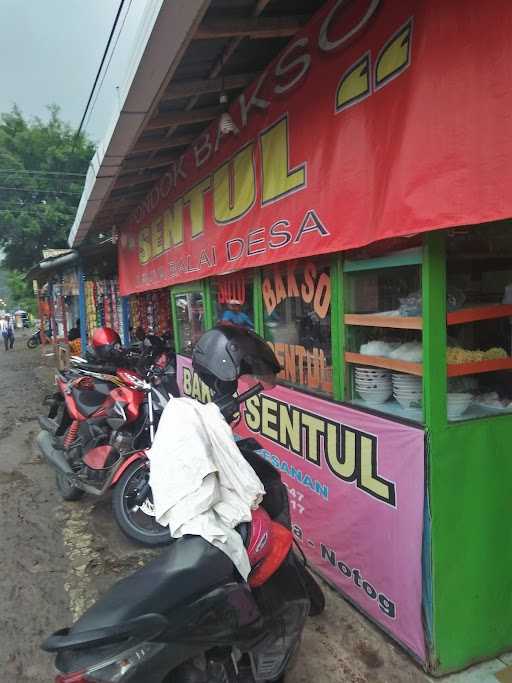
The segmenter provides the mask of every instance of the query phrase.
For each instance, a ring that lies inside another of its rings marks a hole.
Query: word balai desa
[[[231,135],[221,136],[218,125],[210,127],[189,150],[179,157],[134,213],[134,223],[141,226],[138,235],[139,260],[142,265],[184,243],[184,225],[187,225],[187,239],[200,237],[214,223],[221,227],[235,222],[247,215],[258,201],[263,207],[307,188],[307,158],[290,168],[289,118],[286,113],[236,151],[229,159],[221,161],[224,143]],[[254,116],[268,111],[275,97],[281,98],[301,84],[306,79],[314,60],[341,51],[362,34],[379,9],[382,0],[367,0],[359,3],[359,8],[347,0],[336,0],[322,22],[317,36],[300,36],[290,42],[277,61],[258,78],[253,87],[241,94],[230,110],[236,123],[231,134],[237,135],[250,124]],[[390,84],[410,66],[413,22],[411,18],[396,30],[374,54],[364,49],[355,61],[341,72],[337,87],[333,94],[333,116],[337,116]],[[229,264],[235,262],[244,255],[249,256],[299,243],[310,232],[325,238],[329,233],[315,210],[308,210],[295,226],[282,219],[269,226],[257,227],[246,235],[227,241],[225,257]],[[218,155],[220,165],[185,192],[176,197],[178,187]],[[173,195],[173,205],[146,226],[143,222],[164,200]],[[219,256],[210,250],[204,250],[201,266],[212,267]],[[188,269],[190,264],[175,265],[174,270]]]
[[[378,474],[378,446],[377,437],[298,407],[264,395],[258,395],[246,402],[243,417],[246,426],[252,433],[257,434],[284,448],[299,458],[321,468],[326,464],[331,474],[339,480],[355,486],[368,495],[392,507],[396,507],[396,491],[394,482],[386,480]],[[192,369],[183,367],[183,394],[205,403],[211,401],[212,395],[210,390]]]

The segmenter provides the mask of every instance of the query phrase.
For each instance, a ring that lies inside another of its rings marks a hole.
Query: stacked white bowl
[[[402,373],[392,373],[393,396],[403,409],[407,410],[413,408],[418,408],[422,402],[422,379],[419,377]]]
[[[468,408],[473,398],[472,393],[447,393],[447,411],[449,419],[455,419],[461,416]]]
[[[360,397],[367,403],[376,405],[384,403],[391,397],[392,393],[391,373],[387,370],[368,367],[355,367],[355,388]]]

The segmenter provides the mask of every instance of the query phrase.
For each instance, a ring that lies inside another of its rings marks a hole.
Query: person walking
[[[12,350],[14,345],[14,326],[9,316],[10,315],[5,315],[3,320],[0,320],[0,329],[4,342],[5,351]]]

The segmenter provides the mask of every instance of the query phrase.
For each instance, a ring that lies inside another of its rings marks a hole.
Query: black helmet
[[[194,349],[192,359],[193,368],[198,374],[203,382],[216,391],[223,393],[232,393],[236,390],[238,378],[245,374],[263,378],[273,378],[281,369],[275,355],[264,339],[250,330],[236,326],[219,324],[213,329],[202,335]]]

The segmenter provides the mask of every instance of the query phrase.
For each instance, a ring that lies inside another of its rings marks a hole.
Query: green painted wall
[[[439,671],[447,671],[462,668],[476,660],[489,658],[501,652],[512,649],[512,418],[504,416],[454,425],[431,431],[430,483],[434,604],[434,634]]]
[[[487,659],[512,648],[512,416],[502,416],[451,424],[446,420],[446,270],[444,234],[429,234],[426,239],[423,263],[424,365],[424,401],[429,445],[428,474],[431,520],[434,640],[433,667],[437,674],[460,669],[476,661]]]

